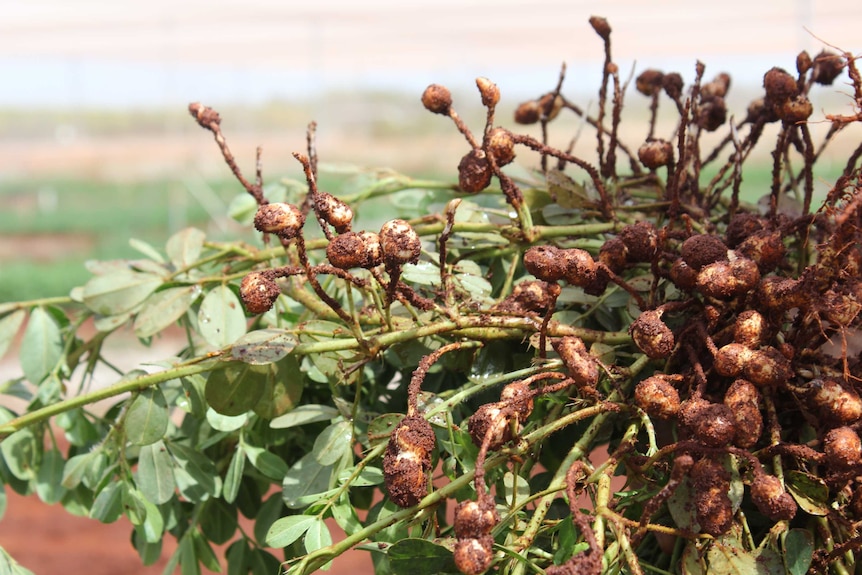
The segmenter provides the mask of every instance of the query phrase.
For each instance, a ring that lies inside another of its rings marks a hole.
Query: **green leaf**
[[[77,487],[83,480],[88,471],[92,468],[93,464],[100,456],[99,450],[81,454],[72,457],[65,462],[61,484],[66,488],[71,490]],[[7,438],[0,447],[9,441]]]
[[[280,562],[276,557],[260,548],[257,548],[252,550],[249,562],[251,566],[251,572],[255,575],[268,575],[280,573],[283,567]]]
[[[241,303],[233,291],[226,285],[222,284],[210,291],[204,298],[199,309],[198,318],[199,330],[201,335],[207,343],[217,348],[222,348],[234,342],[246,333],[246,319]]]
[[[128,270],[121,270],[109,274],[94,277],[85,284],[83,292],[83,300],[85,305],[94,312],[103,316],[112,316],[121,314],[132,310],[142,302],[163,283],[162,278],[153,274],[136,272]]]
[[[19,360],[25,376],[32,384],[37,385],[53,370],[62,357],[63,351],[63,343],[60,329],[52,315],[42,308],[33,308],[22,340],[19,353]]]
[[[138,490],[132,487],[128,487],[121,492],[123,509],[132,524],[137,526],[143,524],[147,513],[146,500]]]
[[[367,466],[360,471],[359,475],[353,478],[350,483],[351,487],[358,487],[378,485],[384,482],[384,478],[383,471],[378,467]],[[345,483],[354,472],[354,467],[341,470],[338,474],[338,480],[339,484]]]
[[[345,532],[348,536],[360,530],[363,526],[359,519],[355,509],[349,498],[348,493],[345,491],[331,508],[333,516],[336,522]]]
[[[389,413],[378,416],[370,422],[367,433],[369,441],[372,446],[388,441],[391,434],[404,417],[404,414],[393,413]]]
[[[216,478],[218,474],[212,461],[204,454],[179,443],[171,442],[168,446],[168,450],[173,457],[177,466],[174,470],[175,477],[177,484],[184,496],[193,501],[200,501],[217,494]],[[181,477],[183,482],[181,486]]]
[[[530,496],[530,486],[526,479],[510,472],[506,472],[503,477],[503,481],[505,489],[505,499],[510,506],[516,503],[521,504]]]
[[[266,386],[267,366],[255,366],[238,362],[232,362],[222,369],[212,371],[207,379],[205,391],[205,398],[210,407],[222,415],[237,416],[247,412],[257,404],[264,392]]]
[[[221,572],[221,566],[215,553],[208,541],[197,531],[192,531],[191,534],[195,549],[195,554],[199,561],[205,568],[211,572]]]
[[[172,263],[178,269],[183,269],[195,263],[198,259],[202,250],[206,236],[204,232],[195,228],[186,228],[176,233],[167,241],[166,248],[166,252]]]
[[[249,418],[247,411],[237,416],[229,416],[223,415],[217,412],[212,408],[208,408],[206,414],[207,421],[213,429],[225,432],[232,432],[244,426],[247,422]]]
[[[227,560],[227,575],[248,575],[249,547],[245,539],[239,539],[229,546],[225,555]]]
[[[126,486],[123,482],[109,482],[99,493],[96,497],[90,510],[89,517],[97,520],[103,523],[112,523],[118,520],[122,516],[123,508],[123,492]]]
[[[296,541],[312,527],[318,520],[316,516],[300,515],[292,515],[278,519],[272,524],[267,533],[265,541],[267,546],[275,548],[284,548]]]
[[[8,315],[0,319],[0,359],[4,356],[18,332],[26,317],[26,312],[24,309],[15,311]]]
[[[255,413],[264,419],[271,419],[292,410],[300,400],[304,389],[303,378],[299,363],[295,356],[290,355],[274,363],[256,368],[266,372],[265,387],[260,400],[254,408]]]
[[[695,532],[699,531],[699,525],[697,521],[696,512],[692,494],[692,483],[689,477],[685,476],[677,487],[668,499],[668,509],[677,527],[686,531]]]
[[[236,531],[238,525],[237,516],[237,510],[236,506],[230,505],[222,499],[214,498],[206,503],[202,513],[200,523],[203,534],[214,543],[220,545],[226,543],[233,535]]]
[[[288,466],[282,459],[270,452],[262,448],[246,444],[244,448],[252,465],[267,477],[279,481],[283,480],[288,471]]]
[[[238,444],[236,451],[232,457],[225,476],[222,496],[226,502],[233,503],[236,499],[241,483],[245,465],[246,457],[243,446]]]
[[[0,575],[34,575],[31,571],[21,566],[0,546]]]
[[[274,429],[282,429],[322,421],[328,421],[338,416],[339,414],[338,410],[330,406],[318,404],[307,404],[299,406],[285,414],[275,418],[270,421],[270,427]]]
[[[142,564],[147,566],[155,563],[162,557],[162,540],[160,539],[154,543],[146,541],[145,533],[143,527],[137,526],[133,532],[132,541],[141,560]]]
[[[165,259],[157,249],[147,242],[136,238],[129,238],[129,246],[145,256],[158,263],[165,263]]]
[[[297,345],[297,340],[295,336],[286,330],[272,328],[253,331],[245,334],[234,342],[231,351],[231,357],[236,360],[255,365],[262,365],[276,362],[288,355]]]
[[[185,536],[181,539],[177,553],[179,557],[180,569],[181,575],[201,575],[200,564],[198,560],[197,553],[193,536],[193,531],[187,531]],[[169,573],[173,573],[172,569]]]
[[[288,471],[283,480],[283,498],[288,508],[295,509],[304,507],[317,500],[320,495],[328,490],[333,467],[320,465],[312,453],[308,453],[298,460]]]
[[[758,565],[754,556],[743,548],[742,543],[733,537],[725,536],[713,542],[707,553],[707,559],[710,573],[718,573],[726,575],[752,575],[758,573]]]
[[[45,503],[50,505],[59,502],[67,490],[61,484],[65,462],[61,453],[57,449],[52,449],[43,453],[40,466],[36,478],[36,491],[40,499]]]
[[[176,486],[173,473],[173,465],[169,454],[163,441],[159,440],[154,443],[141,447],[138,457],[138,465],[136,481],[139,489],[148,500],[157,505],[170,501],[174,494]]]
[[[454,558],[452,552],[440,545],[424,539],[414,538],[406,538],[397,542],[388,549],[387,553],[392,570],[395,575],[435,575],[439,573],[459,572],[454,563]]]
[[[319,463],[325,466],[334,464],[343,456],[345,452],[351,449],[353,436],[352,423],[347,421],[341,421],[330,425],[322,431],[315,440],[312,452]]]
[[[792,470],[785,473],[785,482],[788,490],[801,508],[808,514],[816,516],[825,516],[829,514],[829,489],[823,480],[813,475],[800,471]]]
[[[25,428],[10,435],[0,442],[0,452],[10,472],[17,478],[23,481],[29,481],[35,477],[39,465],[40,449],[32,430]]]
[[[792,529],[787,532],[783,542],[784,550],[784,559],[789,575],[805,575],[809,568],[812,560],[814,549],[814,542],[813,535],[808,529]]]
[[[310,553],[315,551],[332,545],[332,537],[328,527],[322,518],[315,516],[315,521],[308,529],[305,535],[304,542],[304,546],[307,552]],[[331,566],[331,561],[322,566],[319,570],[328,570]]]
[[[189,285],[164,289],[153,294],[146,299],[134,322],[134,332],[140,338],[145,338],[160,332],[174,323],[185,314],[200,294],[200,287],[196,285]]]
[[[144,446],[154,443],[162,438],[167,430],[169,421],[167,405],[162,391],[158,388],[148,388],[143,390],[133,399],[126,415],[125,425],[126,437],[132,444]]]
[[[259,545],[264,546],[266,539],[266,535],[270,527],[283,515],[284,504],[280,493],[274,493],[257,507],[257,512],[254,516],[254,539]]]

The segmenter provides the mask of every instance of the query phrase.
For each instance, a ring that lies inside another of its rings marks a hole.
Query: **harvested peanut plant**
[[[369,553],[378,573],[578,573],[854,573],[862,544],[862,463],[859,332],[862,303],[862,143],[857,146],[823,202],[815,199],[813,170],[825,147],[862,116],[862,79],[852,53],[799,54],[794,74],[778,67],[764,72],[763,95],[735,120],[725,102],[732,78],[723,72],[708,81],[700,61],[689,86],[678,73],[647,69],[635,78],[636,91],[649,99],[647,139],[624,144],[620,130],[627,86],[611,56],[611,27],[596,16],[589,22],[606,47],[596,115],[589,115],[564,95],[565,68],[552,91],[517,106],[515,123],[540,125],[540,138],[496,125],[501,90],[486,77],[476,80],[487,121],[476,135],[458,114],[448,88],[431,84],[420,98],[426,110],[451,120],[466,142],[455,183],[416,180],[387,171],[359,193],[334,195],[319,189],[315,126],[309,126],[305,154],[295,153],[306,180],[264,186],[260,150],[254,180],[245,178],[226,142],[217,112],[197,103],[188,107],[194,119],[213,135],[226,163],[247,193],[233,211],[261,234],[257,244],[211,242],[199,230],[187,229],[168,239],[165,252],[138,243],[147,258],[93,265],[94,278],[67,297],[0,305],[0,344],[5,348],[24,325],[20,376],[2,389],[27,403],[20,414],[0,407],[0,488],[37,496],[107,523],[126,515],[135,527],[131,539],[145,564],[156,560],[168,533],[180,542],[165,572],[226,568],[229,573],[311,574],[354,547]],[[124,373],[111,388],[86,389],[95,367],[107,363],[102,344],[126,325],[145,343],[176,323],[185,328],[185,346],[150,370]],[[815,117],[811,90],[849,79],[854,112],[816,118],[830,124],[825,140],[815,144],[807,123]],[[549,144],[551,125],[563,114],[578,115],[595,136],[596,157],[586,159]],[[759,209],[739,197],[746,166],[756,146],[772,147],[772,182]],[[358,229],[365,199],[399,194],[414,197],[417,210],[394,214],[377,230]],[[533,174],[507,170],[518,152],[535,157]],[[658,110],[669,105],[677,117],[672,131],[663,135]],[[78,330],[91,319],[97,330],[86,338]],[[703,144],[708,131],[721,135],[714,147]],[[4,554],[11,573],[25,571]],[[254,528],[240,527],[239,514],[252,520]]]

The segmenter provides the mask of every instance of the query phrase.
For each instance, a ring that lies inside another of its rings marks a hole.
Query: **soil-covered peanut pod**
[[[698,271],[689,266],[681,257],[673,262],[669,271],[669,276],[674,285],[683,291],[690,292],[696,289]]]
[[[695,121],[699,127],[708,132],[715,131],[724,124],[727,118],[727,106],[725,100],[721,97],[704,98],[698,110],[698,115]]]
[[[743,257],[737,257],[729,261],[720,261],[704,266],[698,274],[696,282],[697,289],[706,296],[722,300],[727,300],[744,294],[757,286],[760,279],[760,273],[757,265],[753,260]]]
[[[475,445],[481,446],[490,430],[488,449],[493,450],[499,449],[504,444],[512,439],[512,422],[515,416],[515,411],[502,401],[481,405],[468,420],[467,429]]]
[[[718,349],[714,358],[714,369],[721,375],[727,377],[736,377],[741,375],[746,364],[750,359],[754,350],[749,349],[748,347],[740,343],[730,343]]]
[[[515,414],[522,420],[527,418],[532,412],[534,406],[533,399],[533,393],[529,386],[523,382],[514,382],[506,385],[501,391],[500,398],[501,403],[504,403],[511,407]]]
[[[240,296],[246,310],[252,314],[261,314],[271,309],[281,292],[274,280],[269,277],[264,273],[258,272],[251,272],[245,276],[241,282],[240,289]]]
[[[669,357],[675,347],[675,340],[673,332],[661,319],[664,310],[649,310],[642,313],[629,327],[629,332],[638,348],[652,359],[663,359]]]
[[[862,441],[856,431],[849,427],[843,426],[831,430],[823,437],[823,449],[827,463],[832,467],[836,469],[846,469],[858,465],[862,459]]]
[[[565,336],[565,337],[552,341],[552,346],[564,363],[567,372],[580,390],[587,391],[594,390],[599,380],[599,369],[596,359],[590,354],[582,340],[575,336]]]
[[[547,282],[557,282],[565,277],[567,270],[567,266],[565,261],[562,256],[562,250],[553,245],[546,245],[542,246],[534,246],[530,248],[524,253],[523,260],[526,270],[540,280]]]
[[[484,77],[480,77],[475,80],[481,96],[482,104],[487,107],[492,107],[496,106],[500,99],[500,89],[495,83]]]
[[[513,311],[532,312],[543,314],[547,312],[550,307],[554,302],[550,292],[551,284],[543,281],[531,280],[525,280],[515,285],[511,295],[494,307],[503,311]],[[561,288],[556,284],[552,284],[557,286],[557,291]]]
[[[790,74],[784,70],[778,67],[773,67],[764,75],[763,86],[765,88],[767,104],[774,106],[794,98],[798,95],[798,87],[796,79]]]
[[[656,69],[646,69],[637,76],[636,81],[636,90],[645,96],[652,96],[661,92],[663,84],[664,73]]]
[[[625,245],[621,239],[616,236],[605,241],[599,251],[598,260],[613,272],[619,274],[625,269],[628,261],[628,251]]]
[[[384,261],[388,266],[397,267],[407,263],[417,263],[421,253],[421,238],[407,221],[399,219],[394,219],[383,224],[379,233],[380,243]]]
[[[781,385],[790,379],[793,374],[791,363],[777,348],[767,346],[757,350],[751,350],[748,360],[744,363],[742,373],[746,379],[761,387]]]
[[[704,404],[698,404],[695,410],[686,414],[686,425],[694,439],[706,446],[715,448],[728,446],[734,439],[736,434],[736,424],[733,412],[727,405],[708,402]]]
[[[774,270],[784,259],[786,252],[786,248],[783,242],[781,232],[777,230],[772,231],[762,230],[751,235],[742,241],[736,248],[736,252],[741,255],[749,258],[756,262],[761,273],[764,274]]]
[[[405,508],[415,505],[428,494],[428,473],[431,467],[431,453],[435,445],[435,435],[430,425],[422,416],[412,415],[404,418],[393,431],[386,449],[383,461],[385,486],[391,500],[399,506]]]
[[[487,154],[492,156],[497,165],[501,167],[509,164],[515,159],[514,144],[514,139],[511,132],[503,128],[498,127],[492,129],[489,134],[486,149]]]
[[[334,227],[336,231],[340,234],[350,231],[353,218],[353,212],[349,205],[329,193],[323,192],[318,192],[315,196],[315,200],[316,208],[322,219]]]
[[[452,98],[449,89],[441,85],[435,84],[431,84],[426,88],[421,97],[422,104],[428,110],[437,114],[448,115],[452,104]]]
[[[665,140],[657,139],[643,143],[638,150],[638,158],[645,167],[652,170],[671,164],[674,160],[674,151],[671,143]]]
[[[565,268],[565,273],[564,278],[569,284],[581,287],[586,287],[593,283],[596,278],[597,266],[594,260],[590,254],[584,250],[576,248],[561,250],[561,254]]]
[[[730,488],[730,475],[720,462],[708,458],[698,460],[692,467],[690,474],[693,485],[696,518],[702,532],[718,537],[729,530],[733,521],[733,514],[732,503],[728,495]]]
[[[768,229],[769,223],[766,219],[758,215],[746,212],[737,212],[731,219],[725,233],[725,240],[729,248],[734,249],[748,238],[757,233]]]
[[[796,515],[797,505],[792,496],[786,492],[780,480],[775,476],[762,473],[755,476],[750,489],[752,501],[761,512],[773,521],[790,520]]]
[[[259,206],[254,218],[254,226],[258,231],[275,234],[282,238],[289,239],[295,238],[300,233],[304,223],[304,216],[297,206],[287,203],[270,203]]]
[[[469,538],[476,538],[490,534],[493,529],[501,520],[495,508],[492,499],[487,497],[482,497],[480,501],[466,500],[458,504],[455,509],[453,525],[456,537],[460,539]]]
[[[674,376],[663,374],[656,374],[639,382],[635,388],[634,397],[636,405],[642,409],[651,417],[662,419],[670,419],[678,414],[680,407],[680,399],[679,392],[673,384]]]
[[[716,236],[707,234],[699,234],[687,238],[682,244],[680,248],[680,255],[687,265],[696,270],[698,270],[710,264],[721,261],[726,261],[728,256],[728,248],[721,239]]]
[[[769,276],[762,279],[756,289],[755,296],[758,303],[769,311],[778,313],[799,307],[803,307],[806,303],[806,299],[801,280],[774,276]]]
[[[650,262],[654,259],[658,252],[658,234],[653,224],[646,221],[636,223],[625,226],[620,232],[618,236],[627,248],[627,254],[630,262]]]
[[[840,55],[831,52],[827,50],[823,50],[814,58],[813,63],[812,80],[816,83],[823,85],[831,85],[843,70],[845,65],[844,60]]]
[[[460,161],[458,166],[459,188],[464,192],[473,194],[482,191],[490,185],[492,174],[493,174],[491,166],[483,150],[472,150],[464,155]]]
[[[339,269],[363,268],[368,269],[380,265],[383,261],[383,254],[378,234],[364,231],[359,233],[355,232],[347,232],[333,238],[326,248],[327,257],[331,265]]]
[[[847,425],[857,422],[862,416],[862,401],[857,393],[851,388],[832,379],[816,379],[809,382],[807,390],[810,402],[827,422],[836,425]]]
[[[484,535],[480,537],[465,538],[456,540],[454,551],[454,559],[456,567],[465,575],[479,575],[488,569],[493,559],[493,538],[489,535]]]
[[[677,101],[681,97],[684,86],[684,81],[681,75],[676,72],[671,72],[665,74],[662,80],[662,87],[666,95],[672,99]]]
[[[753,447],[759,439],[763,430],[763,417],[760,410],[761,395],[756,386],[743,379],[736,379],[724,394],[723,402],[732,412],[735,424],[735,434],[733,442],[738,447],[747,449]]]
[[[774,107],[776,115],[785,123],[792,124],[803,122],[809,118],[813,112],[813,106],[810,100],[805,95],[799,95],[792,99],[785,101]]]
[[[766,321],[762,314],[755,310],[745,310],[737,316],[734,326],[734,342],[744,345],[752,349],[756,349],[763,343],[766,326]]]
[[[514,119],[517,124],[527,125],[537,123],[541,117],[541,109],[538,100],[532,100],[521,103],[514,112]]]

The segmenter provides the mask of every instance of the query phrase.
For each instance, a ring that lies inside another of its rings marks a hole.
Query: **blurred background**
[[[429,83],[443,83],[453,90],[457,110],[479,132],[484,116],[473,80],[479,75],[492,79],[503,91],[497,122],[509,127],[516,104],[552,90],[563,62],[569,67],[563,93],[581,106],[594,111],[603,58],[602,43],[586,22],[593,13],[607,17],[613,29],[613,56],[623,79],[648,67],[680,72],[689,83],[697,60],[706,63],[706,79],[727,70],[733,78],[728,107],[740,118],[748,102],[760,94],[763,73],[775,65],[794,71],[796,54],[805,49],[813,56],[828,44],[859,54],[862,4],[855,0],[727,0],[716,2],[614,0],[602,3],[567,0],[314,1],[268,0],[111,2],[107,0],[5,0],[0,9],[0,302],[60,294],[87,280],[84,260],[136,256],[128,238],[136,237],[162,245],[169,234],[190,224],[206,228],[212,236],[234,237],[238,231],[224,215],[232,198],[242,191],[232,179],[211,138],[186,113],[188,103],[196,100],[220,110],[224,131],[242,169],[253,174],[255,146],[262,145],[265,180],[301,176],[290,152],[304,150],[306,123],[318,121],[318,145],[325,185],[358,172],[345,166],[384,167],[410,174],[455,180],[458,160],[467,148],[448,120],[424,111],[418,97]],[[44,545],[64,544],[93,559],[86,572],[158,573],[161,568],[139,569],[124,526],[103,532],[92,547],[82,544],[89,520],[55,536],[53,544],[42,540],[61,525],[34,510],[14,515],[13,505],[0,525],[0,545],[39,574],[75,564],[53,546],[47,555]],[[851,113],[846,76],[813,94],[816,121],[827,113]],[[832,147],[837,162],[817,177],[820,190],[828,189],[830,171],[841,171],[841,151],[858,145],[858,136]],[[646,118],[647,100],[630,89],[625,114]],[[554,129],[560,143],[568,142],[578,125],[574,119]],[[622,135],[635,148],[645,135],[646,127]],[[108,552],[122,550],[125,563],[109,563]],[[523,154],[521,170],[534,167],[535,158]],[[585,135],[579,145],[589,152],[595,140]],[[345,572],[365,572],[368,562],[359,568],[344,566]],[[746,180],[749,187],[764,181],[756,175]]]

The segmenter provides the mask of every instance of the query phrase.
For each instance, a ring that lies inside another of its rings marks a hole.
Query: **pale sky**
[[[470,85],[476,76],[489,76],[511,95],[535,94],[536,86],[552,86],[561,62],[569,64],[568,89],[577,89],[579,82],[593,90],[602,56],[601,42],[586,22],[591,14],[606,15],[613,28],[614,58],[625,73],[637,59],[638,70],[648,66],[677,70],[690,79],[696,58],[706,62],[708,75],[731,69],[737,82],[757,85],[764,71],[776,63],[792,70],[797,52],[804,47],[815,54],[823,45],[806,31],[855,53],[862,53],[862,3],[858,0],[725,0],[718,2],[620,0],[607,2],[571,0],[447,0],[425,1],[389,0],[318,0],[314,1],[252,0],[217,2],[198,0],[149,0],[142,2],[99,0],[0,0],[0,106],[163,106],[200,98],[210,102],[253,103],[281,97],[305,97],[330,89],[396,89],[415,95],[431,82]]]

